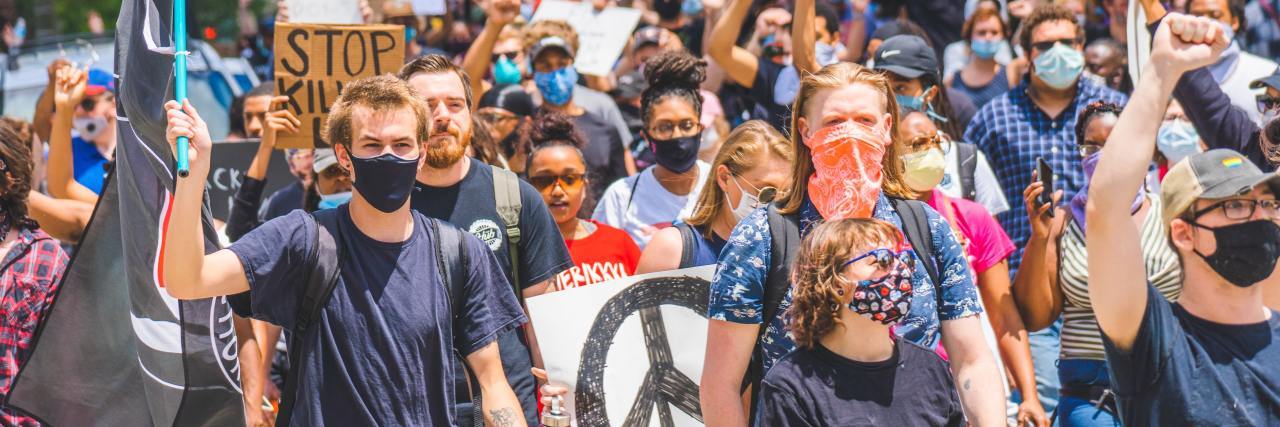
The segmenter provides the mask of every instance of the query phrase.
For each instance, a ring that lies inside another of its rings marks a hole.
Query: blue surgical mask
[[[976,39],[969,42],[970,49],[975,56],[981,59],[990,59],[994,57],[1000,48],[1001,40],[982,40]]]
[[[374,157],[366,158],[350,156],[353,167],[353,187],[370,205],[382,212],[389,213],[396,211],[407,203],[412,192],[419,163],[418,158],[406,159],[389,153]]]
[[[1083,71],[1084,61],[1082,53],[1068,45],[1058,43],[1052,48],[1040,54],[1034,61],[1035,73],[1037,77],[1051,87],[1058,90],[1063,90],[1071,87]]]
[[[945,123],[948,119],[936,113],[932,105],[925,102],[925,98],[933,87],[924,87],[924,91],[919,96],[909,96],[898,94],[894,94],[899,106],[900,114],[904,116],[908,113],[917,111],[923,112],[936,122]]]
[[[405,39],[406,43],[413,42],[416,35],[416,28],[410,27],[405,27]]]
[[[832,45],[821,42],[817,42],[815,48],[815,53],[816,59],[820,66],[827,66],[839,62],[838,53],[844,47],[840,44]]]
[[[319,206],[320,209],[328,209],[337,207],[348,202],[352,196],[352,192],[347,191],[345,192],[340,192],[326,195],[322,194],[319,195],[320,199]]]
[[[701,0],[684,0],[681,5],[681,12],[686,15],[691,16],[695,16],[699,14],[703,11],[703,5]]]
[[[567,66],[551,72],[535,72],[534,77],[535,83],[541,94],[543,99],[553,105],[560,106],[566,105],[572,98],[574,87],[578,79],[578,74],[573,66]]]
[[[494,66],[493,72],[495,83],[499,85],[512,84],[517,84],[521,82],[522,76],[518,66],[505,55],[499,55],[499,60]]]
[[[1195,128],[1189,123],[1180,119],[1165,121],[1159,129],[1156,140],[1158,149],[1169,161],[1171,165],[1176,163],[1188,156],[1200,152],[1199,135]]]

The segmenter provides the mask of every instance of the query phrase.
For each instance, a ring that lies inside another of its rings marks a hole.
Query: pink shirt
[[[966,199],[954,199],[948,198],[935,188],[931,198],[926,202],[951,223],[954,229],[958,229],[961,235],[957,237],[964,245],[971,265],[975,273],[981,273],[1009,257],[1015,249],[1015,245],[1000,225],[982,205]]]

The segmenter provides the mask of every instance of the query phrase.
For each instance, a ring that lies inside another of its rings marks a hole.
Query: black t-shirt
[[[303,199],[304,187],[300,181],[295,180],[294,182],[274,192],[267,200],[260,215],[260,221],[265,222],[283,216],[296,209],[303,209]]]
[[[778,64],[767,58],[760,56],[755,79],[750,90],[751,98],[756,102],[758,109],[755,115],[765,120],[785,135],[789,135],[788,127],[791,116],[791,106],[799,86],[799,81],[794,66]]]
[[[777,362],[762,381],[758,418],[760,426],[866,426],[870,427],[901,426],[964,426],[965,421],[948,366],[934,351],[897,338],[893,355],[885,361],[869,363],[850,360],[834,353],[819,344],[810,350],[797,349]]]
[[[449,362],[454,350],[467,355],[494,341],[496,335],[524,323],[525,317],[496,266],[496,258],[476,239],[466,238],[459,250],[467,252],[469,260],[466,283],[462,290],[461,315],[453,316],[448,286],[442,282],[435,260],[436,236],[429,231],[426,218],[414,212],[414,231],[407,241],[396,243],[379,242],[363,234],[352,222],[346,206],[316,212],[316,217],[330,217],[338,226],[330,231],[341,250],[339,282],[303,340],[302,371],[291,424],[299,426],[406,425],[453,425],[453,379],[458,368]],[[256,228],[229,248],[242,263],[250,289],[254,317],[293,330],[297,315],[297,304],[305,287],[300,279],[312,268],[307,262],[317,237],[307,213],[296,210]]]
[[[950,87],[946,87],[947,95],[952,111],[952,119],[957,121],[957,128],[962,134],[969,124],[976,113],[977,108],[970,97],[965,93]],[[963,135],[958,135],[952,138],[958,138]]]
[[[433,187],[417,182],[410,202],[412,209],[427,216],[449,222],[477,236],[491,250],[508,281],[513,281],[505,229],[506,225],[497,214],[494,190],[492,166],[468,157],[470,164],[469,172],[459,183],[448,187]],[[527,182],[519,181],[521,205],[520,225],[521,237],[519,246],[521,282],[518,286],[523,289],[550,279],[560,272],[574,265],[557,226],[540,195]],[[520,400],[528,422],[532,425],[537,421],[536,383],[530,372],[532,366],[528,348],[518,331],[510,331],[499,337],[504,369],[510,384]]]
[[[944,48],[954,42],[960,40],[962,27],[965,19],[964,8],[965,2],[954,0],[913,0],[905,2],[910,20],[919,25],[929,36],[937,55],[942,58]]]
[[[576,129],[587,141],[582,150],[588,167],[588,176],[590,180],[590,196],[584,203],[583,212],[594,212],[594,205],[600,198],[610,183],[627,176],[623,140],[616,126],[589,112],[573,117]],[[541,196],[537,196],[538,203],[542,205]]]
[[[1158,426],[1181,425],[1214,426],[1280,426],[1280,314],[1273,310],[1266,322],[1243,325],[1224,325],[1197,318],[1178,305],[1170,303],[1149,285],[1147,303],[1142,321],[1132,347],[1128,352],[1119,351],[1103,333],[1107,358],[1123,424],[1127,426]]]

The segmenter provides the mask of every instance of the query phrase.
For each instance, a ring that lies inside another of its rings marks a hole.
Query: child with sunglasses
[[[560,113],[544,112],[534,120],[530,134],[531,150],[527,158],[526,172],[528,181],[538,190],[558,226],[573,259],[574,266],[558,274],[548,291],[557,291],[627,276],[634,274],[641,251],[625,231],[591,220],[580,219],[578,215],[587,194],[587,167],[581,148],[585,144],[580,133],[576,132],[572,119]]]
[[[904,244],[901,233],[889,223],[875,219],[843,219],[818,225],[803,241],[792,270],[792,304],[786,313],[787,327],[798,348],[777,362],[763,378],[758,417],[759,425],[782,426],[849,425],[863,420],[885,425],[961,426],[966,423],[947,364],[934,351],[897,337],[890,329],[907,313],[911,300],[915,255]]]

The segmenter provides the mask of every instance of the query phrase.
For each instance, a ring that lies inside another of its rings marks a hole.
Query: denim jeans
[[[1037,332],[1029,333],[1029,341],[1032,360],[1034,367],[1038,395],[1046,413],[1052,413],[1059,402],[1058,395],[1059,383],[1057,363],[1059,355],[1059,339],[1062,320],[1060,319],[1048,328]]]
[[[1091,427],[1120,427],[1121,423],[1115,414],[1099,408],[1087,399],[1072,397],[1063,397],[1059,403],[1056,419],[1057,425],[1063,427],[1078,427],[1082,426]],[[1106,386],[1110,384],[1107,367],[1105,361],[1078,359],[1066,359],[1059,362],[1058,369],[1058,376],[1064,387]]]

